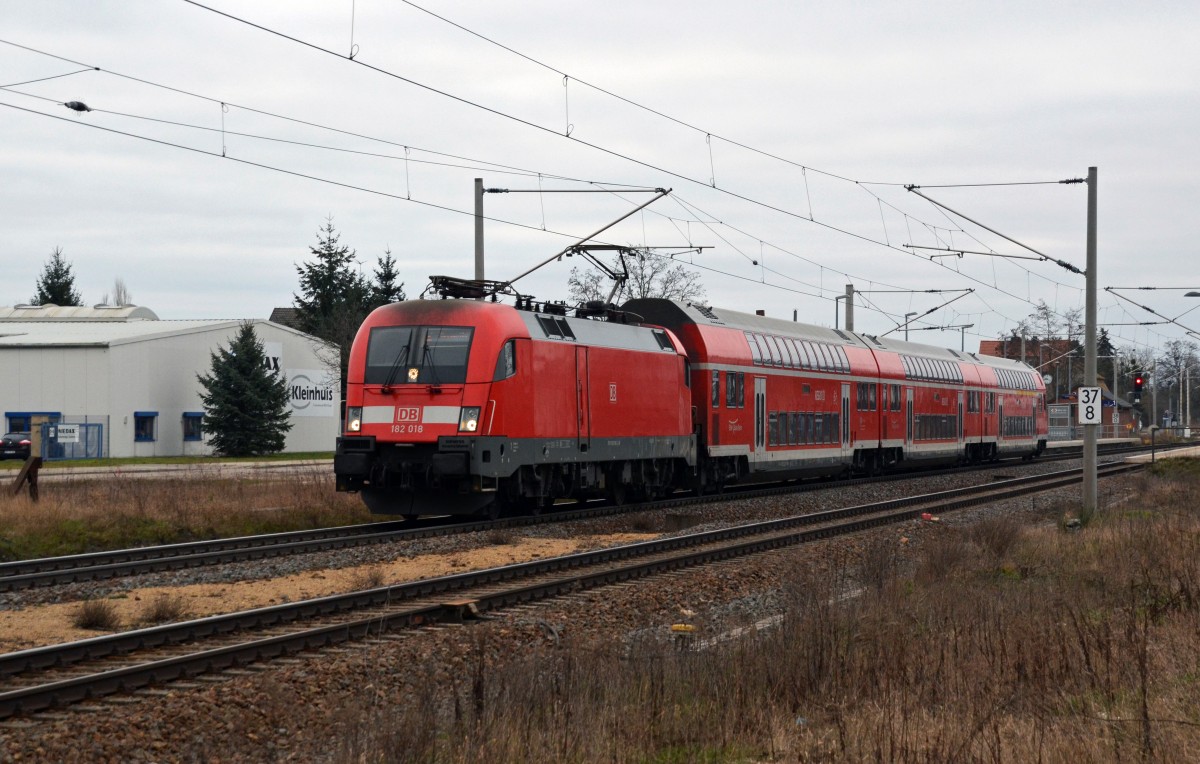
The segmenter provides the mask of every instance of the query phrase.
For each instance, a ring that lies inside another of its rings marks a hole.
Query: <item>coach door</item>
[[[587,452],[590,436],[590,419],[588,367],[587,347],[577,347],[577,426],[578,452]]]
[[[905,441],[907,445],[912,445],[914,438],[914,403],[913,405],[914,393],[913,388],[905,387],[906,403],[906,424]]]
[[[843,383],[841,386],[841,444],[844,451],[850,448],[850,383]]]
[[[754,426],[755,433],[754,442],[754,451],[765,450],[766,440],[766,404],[765,399],[766,377],[754,377],[754,399],[755,403]]]
[[[964,391],[958,391],[958,424],[957,428],[958,436],[958,440],[961,446],[964,440]]]

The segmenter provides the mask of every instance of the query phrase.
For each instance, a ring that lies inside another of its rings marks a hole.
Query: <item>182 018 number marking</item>
[[[423,432],[423,424],[396,424],[391,426],[391,432],[395,434],[417,434]]]

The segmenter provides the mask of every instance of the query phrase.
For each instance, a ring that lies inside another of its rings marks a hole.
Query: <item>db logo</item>
[[[396,414],[396,422],[403,423],[414,423],[420,421],[421,415],[419,407],[397,407]]]

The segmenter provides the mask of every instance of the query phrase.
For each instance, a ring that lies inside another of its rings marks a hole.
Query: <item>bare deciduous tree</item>
[[[618,303],[630,299],[654,297],[686,301],[702,300],[706,295],[698,273],[690,270],[682,263],[670,257],[643,250],[637,250],[635,254],[624,257],[625,269],[628,273],[628,279],[614,295],[612,301]],[[568,280],[570,299],[579,303],[607,300],[612,287],[607,275],[594,268],[575,267],[571,270]],[[622,272],[622,264],[618,261],[609,266],[614,272]]]
[[[131,294],[122,278],[116,277],[112,293],[106,292],[101,297],[100,304],[104,305],[121,306],[128,306],[133,305]]]

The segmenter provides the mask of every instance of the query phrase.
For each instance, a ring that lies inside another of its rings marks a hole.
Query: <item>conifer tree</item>
[[[285,379],[267,369],[262,343],[258,339],[251,322],[244,322],[228,347],[211,354],[211,374],[197,376],[204,391],[200,396],[205,408],[202,425],[211,445],[218,454],[230,456],[248,456],[275,453],[284,449],[286,433],[294,426],[289,420],[287,383]]]
[[[82,306],[82,296],[74,287],[74,277],[71,271],[71,264],[63,260],[61,247],[56,247],[50,259],[46,262],[42,275],[37,282],[37,291],[30,303],[36,305],[51,304],[61,306]]]
[[[318,245],[309,247],[314,259],[297,265],[300,293],[293,295],[299,329],[337,347],[338,352],[322,358],[331,374],[336,374],[340,381],[342,397],[345,397],[347,369],[350,350],[359,327],[372,310],[387,303],[404,299],[403,282],[399,282],[396,262],[388,249],[378,260],[373,280],[365,277],[352,267],[357,263],[355,251],[341,244],[331,218],[317,231]]]
[[[340,243],[330,217],[317,234],[318,245],[309,249],[315,259],[296,266],[299,276],[300,294],[293,294],[299,327],[303,331],[337,346],[338,352],[332,357],[323,359],[330,370],[338,375],[343,398],[350,349],[357,330],[368,312],[372,289],[366,280],[353,268],[356,252]]]
[[[392,302],[402,301],[406,298],[403,281],[398,283],[399,273],[396,269],[396,262],[389,249],[385,249],[384,255],[378,259],[378,266],[374,272],[374,281],[371,285],[372,297],[372,308]]]

